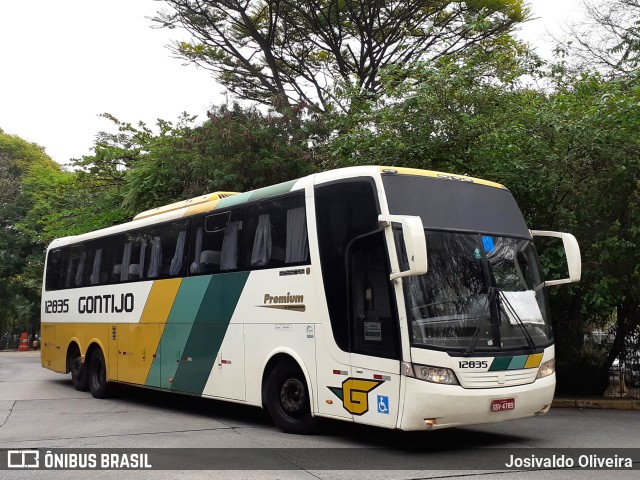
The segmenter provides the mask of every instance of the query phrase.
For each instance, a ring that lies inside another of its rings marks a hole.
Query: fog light
[[[551,406],[550,404],[543,406],[539,411],[534,414],[536,415],[541,415],[546,414],[549,410]]]
[[[426,429],[430,429],[437,424],[437,419],[435,418],[430,418],[428,419],[424,419],[425,425],[428,428]]]

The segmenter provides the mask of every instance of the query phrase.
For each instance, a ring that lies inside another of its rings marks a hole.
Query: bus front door
[[[355,240],[350,246],[348,255],[349,275],[349,307],[351,366],[351,384],[345,388],[345,406],[352,414],[355,422],[390,427],[394,427],[397,421],[399,408],[400,376],[400,337],[396,308],[389,276],[388,256],[384,236],[380,231]]]

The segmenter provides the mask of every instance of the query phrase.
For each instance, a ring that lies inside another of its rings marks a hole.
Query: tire
[[[102,350],[98,348],[92,354],[89,360],[88,373],[88,381],[89,389],[94,398],[100,398],[98,399],[108,398],[111,392],[111,385],[106,378],[106,364]]]
[[[83,363],[81,355],[79,351],[75,351],[77,352],[72,353],[72,357],[70,360],[70,369],[72,382],[75,389],[79,391],[88,391],[89,387],[87,367],[86,363]]]
[[[299,434],[308,434],[317,426],[318,419],[311,415],[309,390],[303,373],[294,361],[279,362],[272,371],[267,380],[266,401],[267,410],[274,424],[286,433]]]

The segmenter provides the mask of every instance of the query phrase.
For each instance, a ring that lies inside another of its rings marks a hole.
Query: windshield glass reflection
[[[476,351],[492,351],[506,349],[536,349],[551,344],[552,336],[543,289],[543,281],[534,246],[530,240],[516,238],[446,232],[426,231],[429,266],[428,274],[404,278],[404,292],[413,345],[463,351],[470,354]]]

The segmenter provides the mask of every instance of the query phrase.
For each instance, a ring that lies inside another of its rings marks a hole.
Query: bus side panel
[[[284,323],[287,319],[283,317],[283,322],[267,324],[245,324],[245,335],[247,403],[258,405],[262,405],[262,378],[264,366],[272,356],[278,353],[288,354],[301,364],[300,366],[306,374],[311,384],[310,396],[312,400],[312,410],[317,410],[313,404],[316,397],[314,392],[315,388],[316,368],[315,325],[309,324],[292,324]],[[284,314],[295,315],[291,312],[284,312]]]
[[[55,328],[56,367],[54,371],[65,372],[66,368],[66,356],[69,345],[73,341],[77,341],[82,355],[86,355],[88,348],[93,341],[102,347],[104,351],[105,359],[108,359],[109,326],[109,324],[103,323],[80,323],[70,322],[68,323],[56,323]],[[106,366],[110,376],[109,365]]]
[[[57,351],[55,347],[55,324],[51,323],[43,323],[41,326],[41,340],[42,344],[41,357],[41,365],[46,368],[56,371],[61,371],[53,367],[57,366],[56,359]]]
[[[118,356],[117,360],[118,366],[117,373],[119,381],[136,384],[144,384],[147,380],[156,349],[160,336],[160,324],[132,324],[119,326],[118,337]],[[158,378],[152,383],[159,383],[159,371]]]
[[[294,267],[258,270],[251,272],[233,315],[232,324],[240,323],[244,324],[246,391],[246,402],[255,405],[262,405],[262,378],[265,366],[271,357],[278,353],[286,353],[297,361],[308,376],[311,390],[315,392],[316,367],[315,330],[318,319],[317,299],[313,287],[313,266]],[[315,407],[315,395],[312,402]]]
[[[151,376],[155,377],[159,370],[159,387],[199,394],[206,394],[206,385],[212,371],[216,368],[216,361],[240,296],[249,275],[249,272],[236,272],[213,276],[201,276],[184,279],[176,295],[159,343],[159,358],[154,359],[146,385],[153,385]],[[243,390],[243,377],[235,377]],[[242,365],[239,360],[236,365]]]
[[[245,400],[245,370],[244,325],[240,324],[230,324],[227,329],[221,346],[203,391],[203,395],[236,400]]]

